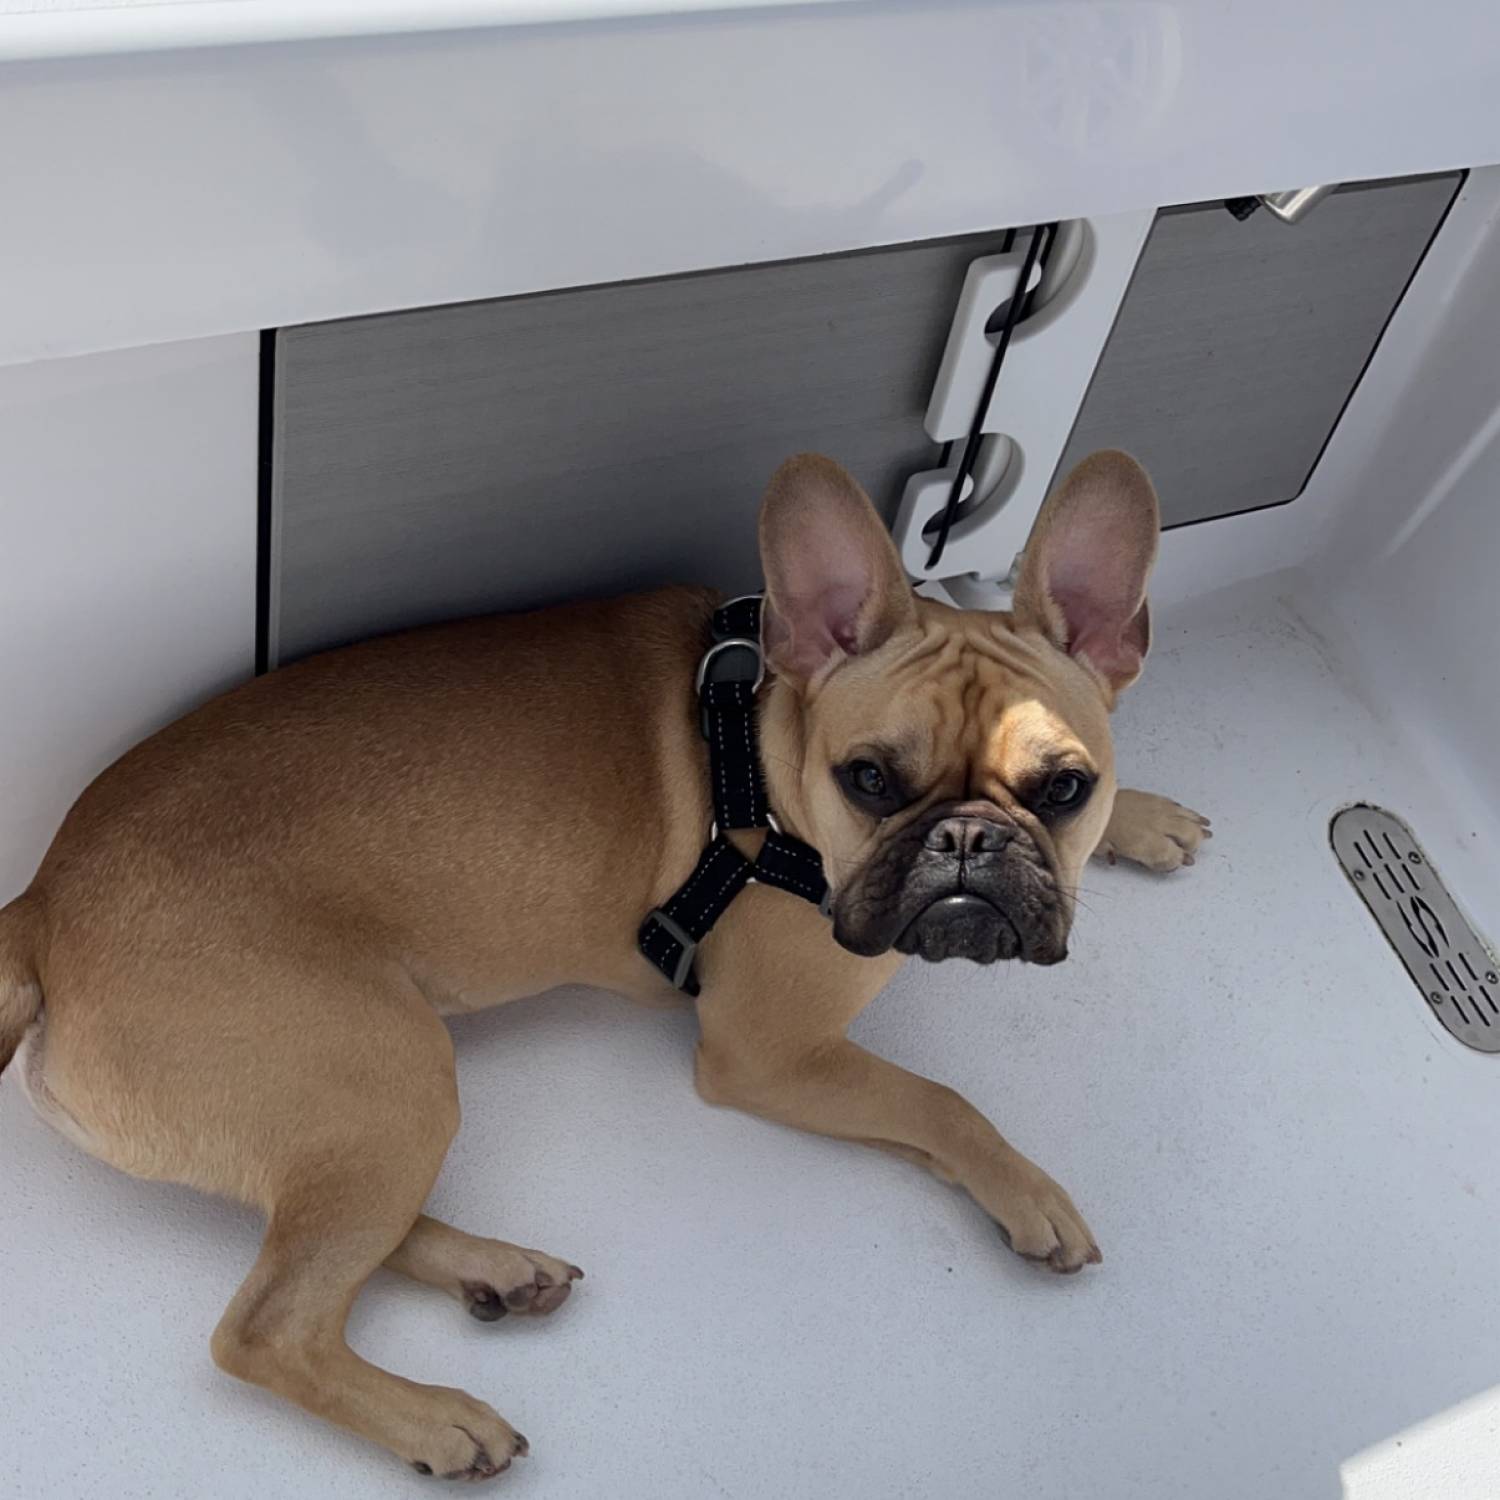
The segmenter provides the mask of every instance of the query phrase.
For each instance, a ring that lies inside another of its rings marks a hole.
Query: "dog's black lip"
[[[914,928],[936,908],[944,908],[953,912],[959,905],[971,910],[978,908],[1011,926],[1014,931],[1014,924],[993,902],[973,891],[965,890],[950,893],[929,903],[914,915],[896,939],[895,946],[899,947],[914,935]]]
[[[895,941],[894,948],[908,956],[926,956],[918,929],[925,919],[935,912],[945,912],[961,918],[988,920],[1007,928],[1013,943],[1012,958],[1025,960],[1027,947],[1014,921],[993,902],[973,891],[962,890],[949,893],[930,902],[912,918]],[[994,960],[979,958],[979,962],[986,963]]]

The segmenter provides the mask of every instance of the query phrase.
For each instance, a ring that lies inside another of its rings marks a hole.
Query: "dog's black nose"
[[[930,828],[925,839],[925,846],[930,852],[968,857],[981,854],[999,854],[1011,841],[1014,831],[990,819],[968,816],[957,816],[941,819]]]

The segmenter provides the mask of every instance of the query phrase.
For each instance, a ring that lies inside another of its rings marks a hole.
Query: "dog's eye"
[[[896,776],[889,774],[878,762],[865,758],[851,760],[833,769],[835,778],[848,800],[861,811],[883,818],[897,811],[910,800]]]
[[[1066,770],[1054,775],[1047,784],[1044,796],[1045,805],[1049,810],[1062,811],[1077,807],[1086,799],[1091,789],[1091,782],[1082,772]]]
[[[887,783],[883,772],[874,762],[864,760],[853,762],[848,769],[851,784],[864,796],[872,800],[881,800],[887,795]]]

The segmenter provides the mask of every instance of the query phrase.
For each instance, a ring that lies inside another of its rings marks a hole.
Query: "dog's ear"
[[[1139,462],[1121,451],[1103,451],[1084,459],[1042,506],[1026,546],[1012,607],[1018,624],[1039,629],[1061,649],[1089,664],[1103,679],[1113,696],[1138,677],[1151,636],[1145,586],[1158,549],[1159,513],[1154,488]]]
[[[816,454],[801,454],[785,461],[773,475],[761,508],[759,535],[766,590],[763,631],[768,660],[777,672],[806,682],[832,661],[873,651],[916,616],[914,597],[892,539],[863,489],[839,464]]]

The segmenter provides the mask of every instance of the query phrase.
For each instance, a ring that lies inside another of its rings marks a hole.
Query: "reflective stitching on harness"
[[[700,663],[697,678],[700,717],[710,749],[710,787],[715,813],[715,832],[684,884],[644,920],[636,938],[640,952],[675,985],[693,995],[700,993],[692,959],[700,943],[745,885],[755,881],[794,894],[823,909],[828,890],[819,853],[774,824],[757,749],[757,692],[764,668],[758,665],[753,680],[739,678],[710,682],[711,664],[719,647],[732,637],[737,648],[755,647],[760,637],[760,598],[736,600],[716,613],[711,626],[712,643]],[[723,835],[726,829],[771,826],[757,861],[751,861]],[[726,717],[733,713],[741,714],[740,737],[726,730]],[[743,752],[736,746],[733,766],[727,741],[743,737]]]
[[[712,869],[713,864],[727,851],[738,854],[726,843],[721,843],[716,847],[712,856],[706,860],[700,860],[700,864],[686,883],[669,900],[664,909],[675,916],[674,907],[688,896],[701,879]]]
[[[643,953],[660,967],[671,956],[671,947],[681,947],[674,938],[663,928],[659,926],[652,926],[648,934],[640,940]],[[665,939],[660,957],[655,959],[648,950],[648,945],[658,938]],[[675,967],[675,956],[672,961]]]
[[[715,726],[719,753],[717,759],[719,790],[718,804],[721,818],[727,824],[729,817],[726,759],[724,752],[723,731],[723,715],[716,715]]]
[[[741,872],[737,870],[727,879],[715,894],[714,900],[716,901],[734,884],[736,880],[741,878]],[[748,880],[750,876],[745,876],[744,879]]]
[[[760,824],[757,778],[755,771],[756,764],[755,749],[751,736],[752,708],[745,711],[742,720],[746,759],[750,767],[749,782],[749,795],[750,805],[749,820],[752,825]]]
[[[821,876],[822,870],[822,862],[820,857],[804,848],[799,848],[783,842],[777,842],[774,846],[778,853],[788,858],[800,860],[816,870]]]

